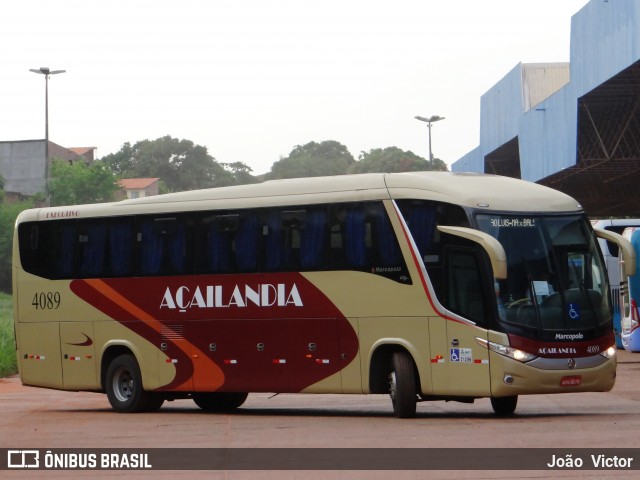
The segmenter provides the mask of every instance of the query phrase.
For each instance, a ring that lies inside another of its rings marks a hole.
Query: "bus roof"
[[[575,212],[583,210],[574,199],[558,191],[533,183],[503,176],[469,173],[435,172],[379,173],[273,180],[260,183],[180,192],[120,201],[111,203],[43,208],[26,212],[20,217],[20,221],[40,219],[63,218],[196,210],[254,208],[258,207],[319,204],[323,203],[408,198],[433,200],[470,207],[497,211],[546,212]]]
[[[386,182],[392,198],[421,198],[437,200],[473,208],[483,208],[496,211],[545,212],[580,212],[582,208],[575,199],[559,191],[530,182],[503,176],[473,173],[431,172],[409,172],[386,175]]]

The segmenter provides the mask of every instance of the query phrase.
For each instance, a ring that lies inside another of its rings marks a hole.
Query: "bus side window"
[[[51,244],[50,233],[50,224],[24,223],[19,226],[18,232],[20,255],[20,260],[23,268],[27,272],[47,278],[51,278],[51,266],[44,253],[43,245]]]
[[[468,227],[469,223],[466,213],[460,206],[430,201],[406,199],[396,201],[398,205],[429,276],[432,285],[438,298],[443,299],[447,293],[443,278],[443,253],[449,242],[457,242],[445,235],[441,235],[437,229],[438,225],[460,226]]]
[[[204,218],[201,223],[204,227],[206,239],[204,243],[204,248],[206,261],[205,272],[210,273],[257,272],[258,254],[258,215],[254,211],[246,213],[227,213],[214,215]]]
[[[237,265],[237,270],[241,272],[253,272],[257,271],[258,265],[258,245],[259,241],[258,232],[259,222],[257,213],[253,212],[249,212],[240,216],[238,227],[234,237],[233,244],[234,257]]]
[[[403,264],[402,255],[393,229],[382,204],[378,204],[374,212],[373,225],[374,244],[376,251],[376,264],[384,268],[397,267]]]
[[[181,217],[157,218],[146,217],[141,219],[137,236],[138,246],[138,270],[141,275],[160,275],[186,273],[188,269],[187,229],[186,218]]]
[[[292,210],[272,210],[267,213],[263,229],[265,260],[265,271],[316,270],[323,270],[327,269],[326,250],[328,232],[326,208],[308,208]]]
[[[471,320],[481,325],[485,325],[486,307],[481,287],[482,283],[481,273],[483,270],[473,249],[454,247],[446,247],[445,252],[446,294],[444,299],[445,307],[467,319]]]
[[[323,270],[327,269],[326,250],[328,232],[326,208],[307,208],[294,210],[268,211],[263,231],[265,250],[265,267],[266,271],[315,270]]]
[[[283,238],[284,234],[280,217],[280,212],[271,210],[267,212],[265,223],[263,226],[262,233],[264,237],[265,261],[265,271],[276,271],[282,268],[283,263],[284,251]]]
[[[307,213],[306,209],[298,210],[286,210],[279,212],[280,232],[280,243],[279,248],[281,253],[279,266],[275,269],[287,271],[298,270],[301,268],[300,258],[301,246],[301,235],[306,225]]]
[[[208,219],[207,238],[207,245],[208,273],[228,273],[231,271],[232,253],[232,235],[238,229],[238,214],[220,214]]]
[[[316,209],[308,212],[304,226],[300,233],[300,263],[301,269],[306,270],[312,269],[319,270],[325,270],[327,266],[326,257],[327,221],[327,217],[325,209]]]
[[[370,272],[404,283],[410,283],[409,275],[400,250],[398,242],[383,204],[379,202],[372,202],[345,206],[337,212],[334,218],[342,220],[332,226],[331,237],[331,247],[332,267]],[[342,244],[342,251],[337,247]]]
[[[51,238],[53,246],[53,273],[52,278],[72,278],[73,275],[76,246],[76,221],[71,222],[58,222],[51,230]],[[46,247],[41,242],[41,248]]]
[[[163,244],[162,237],[155,232],[153,226],[154,226],[153,219],[144,219],[141,224],[139,229],[137,238],[138,244],[138,270],[141,275],[151,275],[160,273],[163,251]]]
[[[345,225],[345,248],[347,267],[356,270],[361,270],[365,268],[367,264],[367,243],[370,247],[370,232],[367,231],[366,219],[364,210],[359,205],[355,205],[347,210]]]
[[[79,265],[77,275],[80,278],[86,278],[104,276],[104,271],[106,247],[106,227],[103,220],[96,221],[85,221],[78,224],[78,247]]]
[[[132,219],[119,219],[110,225],[109,230],[109,267],[111,275],[116,276],[129,276],[132,272],[132,265],[134,244],[133,239],[133,223]]]
[[[37,224],[24,224],[19,227],[19,241],[21,261],[25,270],[30,273],[50,279],[66,279],[73,278],[76,259],[76,249],[77,233],[75,220],[41,222]]]

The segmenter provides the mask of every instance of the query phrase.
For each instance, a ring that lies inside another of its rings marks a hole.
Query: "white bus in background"
[[[638,303],[640,303],[640,275],[629,276],[627,288],[623,289],[620,302],[621,316],[621,338],[624,349],[633,352],[640,352],[640,317]],[[636,253],[636,266],[640,260],[637,253],[640,252],[640,227],[628,227],[624,230],[623,235],[632,245]]]
[[[613,321],[616,346],[621,349],[624,348],[622,340],[621,313],[620,303],[621,291],[621,283],[618,250],[618,246],[614,243],[599,237],[598,242],[603,255],[608,275],[611,292],[613,312]],[[625,229],[629,227],[640,227],[640,219],[636,218],[628,218],[626,219],[603,219],[591,221],[592,227],[609,231],[622,235]]]

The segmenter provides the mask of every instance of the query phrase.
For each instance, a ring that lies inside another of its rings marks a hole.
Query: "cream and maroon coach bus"
[[[114,203],[34,209],[23,212],[16,222],[13,268],[15,330],[20,374],[23,384],[72,391],[105,392],[112,407],[120,413],[157,410],[165,400],[189,398],[206,411],[239,408],[250,392],[389,394],[396,417],[414,417],[417,401],[448,400],[468,402],[488,396],[497,415],[513,414],[519,395],[611,390],[616,372],[610,291],[596,235],[580,206],[567,195],[532,183],[491,175],[422,172],[305,178],[162,195]],[[622,246],[628,275],[635,267],[629,243],[619,235],[596,231]]]

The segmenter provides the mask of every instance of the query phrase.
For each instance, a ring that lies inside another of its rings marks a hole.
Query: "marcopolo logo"
[[[570,341],[579,340],[583,340],[584,337],[583,333],[568,334],[556,333],[555,338],[557,340],[572,340]]]
[[[182,286],[173,289],[167,287],[160,303],[160,309],[176,309],[181,312],[185,312],[190,309],[223,308],[243,308],[251,306],[264,307],[286,307],[290,306],[299,307],[304,305],[296,284],[289,285],[282,283],[278,284],[236,285],[231,288],[221,285],[209,285],[192,287]]]

